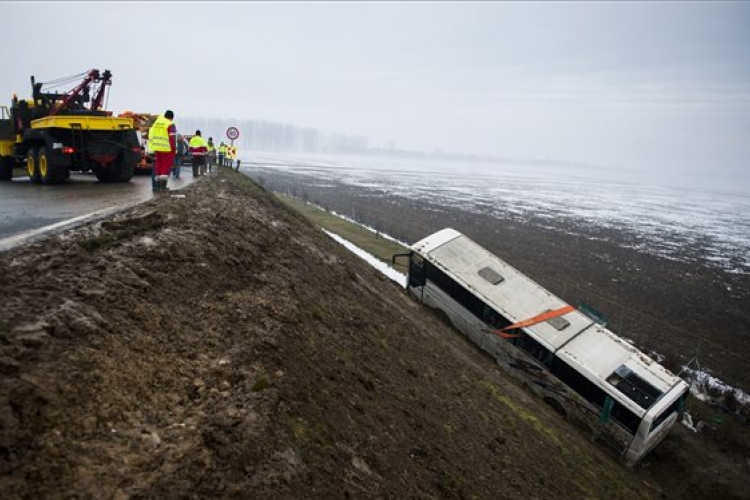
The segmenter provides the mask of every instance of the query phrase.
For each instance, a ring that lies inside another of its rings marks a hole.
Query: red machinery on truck
[[[4,106],[0,107],[0,180],[12,180],[14,167],[24,167],[29,178],[34,182],[57,184],[64,182],[69,176],[71,171],[92,171],[101,182],[126,182],[131,179],[135,168],[141,157],[141,149],[132,119],[112,117],[112,113],[103,109],[107,87],[111,85],[111,74],[108,69],[101,73],[95,68],[82,75],[82,82],[68,92],[42,92],[42,86],[54,87],[70,81],[65,79],[45,83],[37,82],[31,77],[32,99],[20,100],[14,95],[10,109]]]
[[[132,120],[134,128],[137,130],[140,144],[140,157],[135,167],[135,174],[150,174],[152,170],[154,162],[153,154],[149,153],[147,149],[148,131],[158,116],[154,114],[126,111],[118,115],[119,118],[126,118]]]

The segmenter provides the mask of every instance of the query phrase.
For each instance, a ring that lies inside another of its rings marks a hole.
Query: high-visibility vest
[[[172,152],[169,135],[169,128],[173,122],[162,115],[157,118],[149,130],[148,137],[148,146],[149,152]]]
[[[215,145],[212,143],[208,143],[207,146],[209,152],[216,150]]]
[[[195,148],[195,149],[203,147],[207,147],[207,143],[201,136],[195,135],[190,139],[189,146],[191,149]],[[202,155],[205,153],[201,152],[195,152],[194,150],[193,154]]]
[[[227,151],[227,146],[222,144],[219,148],[219,154],[222,155],[226,155]]]

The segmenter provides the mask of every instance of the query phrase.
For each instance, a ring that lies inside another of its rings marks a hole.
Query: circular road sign
[[[231,140],[234,140],[238,138],[240,134],[239,135],[239,130],[235,127],[231,127],[227,129],[226,133],[227,137]]]

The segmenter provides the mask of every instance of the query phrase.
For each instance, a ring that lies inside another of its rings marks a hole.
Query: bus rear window
[[[684,396],[682,396],[674,402],[655,419],[652,423],[650,427],[649,432],[653,432],[657,428],[671,415],[676,412],[681,411],[684,403]]]

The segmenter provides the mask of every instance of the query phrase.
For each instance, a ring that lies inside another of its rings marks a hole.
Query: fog
[[[30,94],[29,76],[43,82],[95,68],[111,70],[114,76],[107,108],[119,112],[126,109],[157,112],[173,108],[178,126],[180,117],[266,120],[367,137],[369,146],[429,151],[437,150],[518,159],[547,159],[587,163],[606,168],[634,170],[661,177],[702,174],[750,181],[750,3],[682,2],[398,3],[242,3],[194,2],[134,3],[0,3],[4,63],[0,76],[0,102],[7,106],[14,91],[22,98]]]

